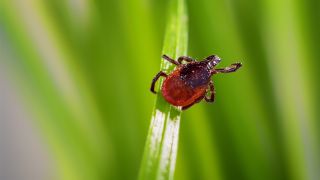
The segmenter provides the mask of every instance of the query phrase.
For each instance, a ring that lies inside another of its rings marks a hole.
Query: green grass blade
[[[145,148],[140,170],[139,179],[173,179],[175,167],[178,145],[179,127],[180,126],[181,110],[171,106],[165,101],[160,93],[158,93],[154,109],[152,115],[152,117]],[[163,49],[163,53],[175,59],[182,55],[186,55],[187,51],[188,31],[186,6],[184,0],[175,0],[170,3],[170,7],[168,20],[164,43]],[[167,72],[171,71],[174,67],[172,64],[166,61],[162,60],[160,70]],[[162,79],[161,81],[157,84],[162,84]]]

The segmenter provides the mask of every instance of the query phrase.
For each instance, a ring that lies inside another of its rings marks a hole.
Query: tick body
[[[208,102],[214,102],[215,92],[213,82],[211,79],[212,75],[220,73],[227,73],[234,72],[241,67],[241,63],[236,63],[232,64],[228,67],[220,69],[216,69],[215,66],[221,61],[219,57],[215,55],[210,56],[206,58],[201,61],[197,61],[189,57],[185,56],[179,57],[177,61],[165,55],[161,56],[166,60],[178,66],[168,75],[161,71],[155,76],[153,80],[150,88],[151,92],[156,93],[154,89],[156,81],[162,76],[166,78],[165,79],[162,85],[161,90],[163,96],[166,101],[175,106],[181,106],[183,110],[188,108],[204,99]],[[185,64],[181,63],[184,61],[188,62]]]

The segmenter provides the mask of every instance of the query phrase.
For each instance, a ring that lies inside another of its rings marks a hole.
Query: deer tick
[[[227,73],[234,72],[243,65],[240,63],[234,63],[229,66],[224,68],[216,69],[215,67],[221,60],[218,56],[214,55],[209,56],[201,61],[197,61],[194,59],[186,56],[182,56],[177,59],[177,61],[165,55],[161,57],[177,66],[174,71],[167,75],[167,74],[161,71],[153,78],[150,90],[154,93],[156,93],[154,89],[156,81],[162,76],[166,78],[165,79],[162,85],[161,90],[163,96],[166,101],[175,106],[180,106],[184,110],[199,102],[204,99],[208,102],[213,102],[215,97],[215,92],[213,82],[211,79],[212,75],[220,73]],[[187,62],[186,64],[182,64],[183,60]],[[210,94],[208,97],[209,92],[210,90]]]

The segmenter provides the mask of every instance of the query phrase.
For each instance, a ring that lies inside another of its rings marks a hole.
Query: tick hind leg
[[[167,77],[167,74],[161,71],[153,78],[151,85],[150,91],[156,94],[155,89],[154,91],[155,85],[155,84],[160,77],[163,76],[163,77]]]
[[[176,65],[180,65],[181,64],[177,61],[173,59],[166,55],[162,55],[162,58]]]
[[[214,102],[215,97],[215,93],[214,86],[212,80],[211,80],[209,84],[210,92],[211,95],[208,97],[209,96],[205,96],[205,100],[208,102]]]
[[[220,69],[216,69],[215,68],[214,73],[229,73],[234,72],[242,66],[242,64],[240,63],[233,63],[235,64],[231,64],[230,66]]]
[[[186,56],[180,56],[178,59],[179,64],[182,64],[182,61],[192,62],[195,61],[193,58]]]

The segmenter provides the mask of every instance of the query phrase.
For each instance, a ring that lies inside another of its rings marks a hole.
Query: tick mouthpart
[[[217,55],[212,55],[206,58],[207,64],[207,68],[210,69],[211,69],[218,64],[221,60]]]

